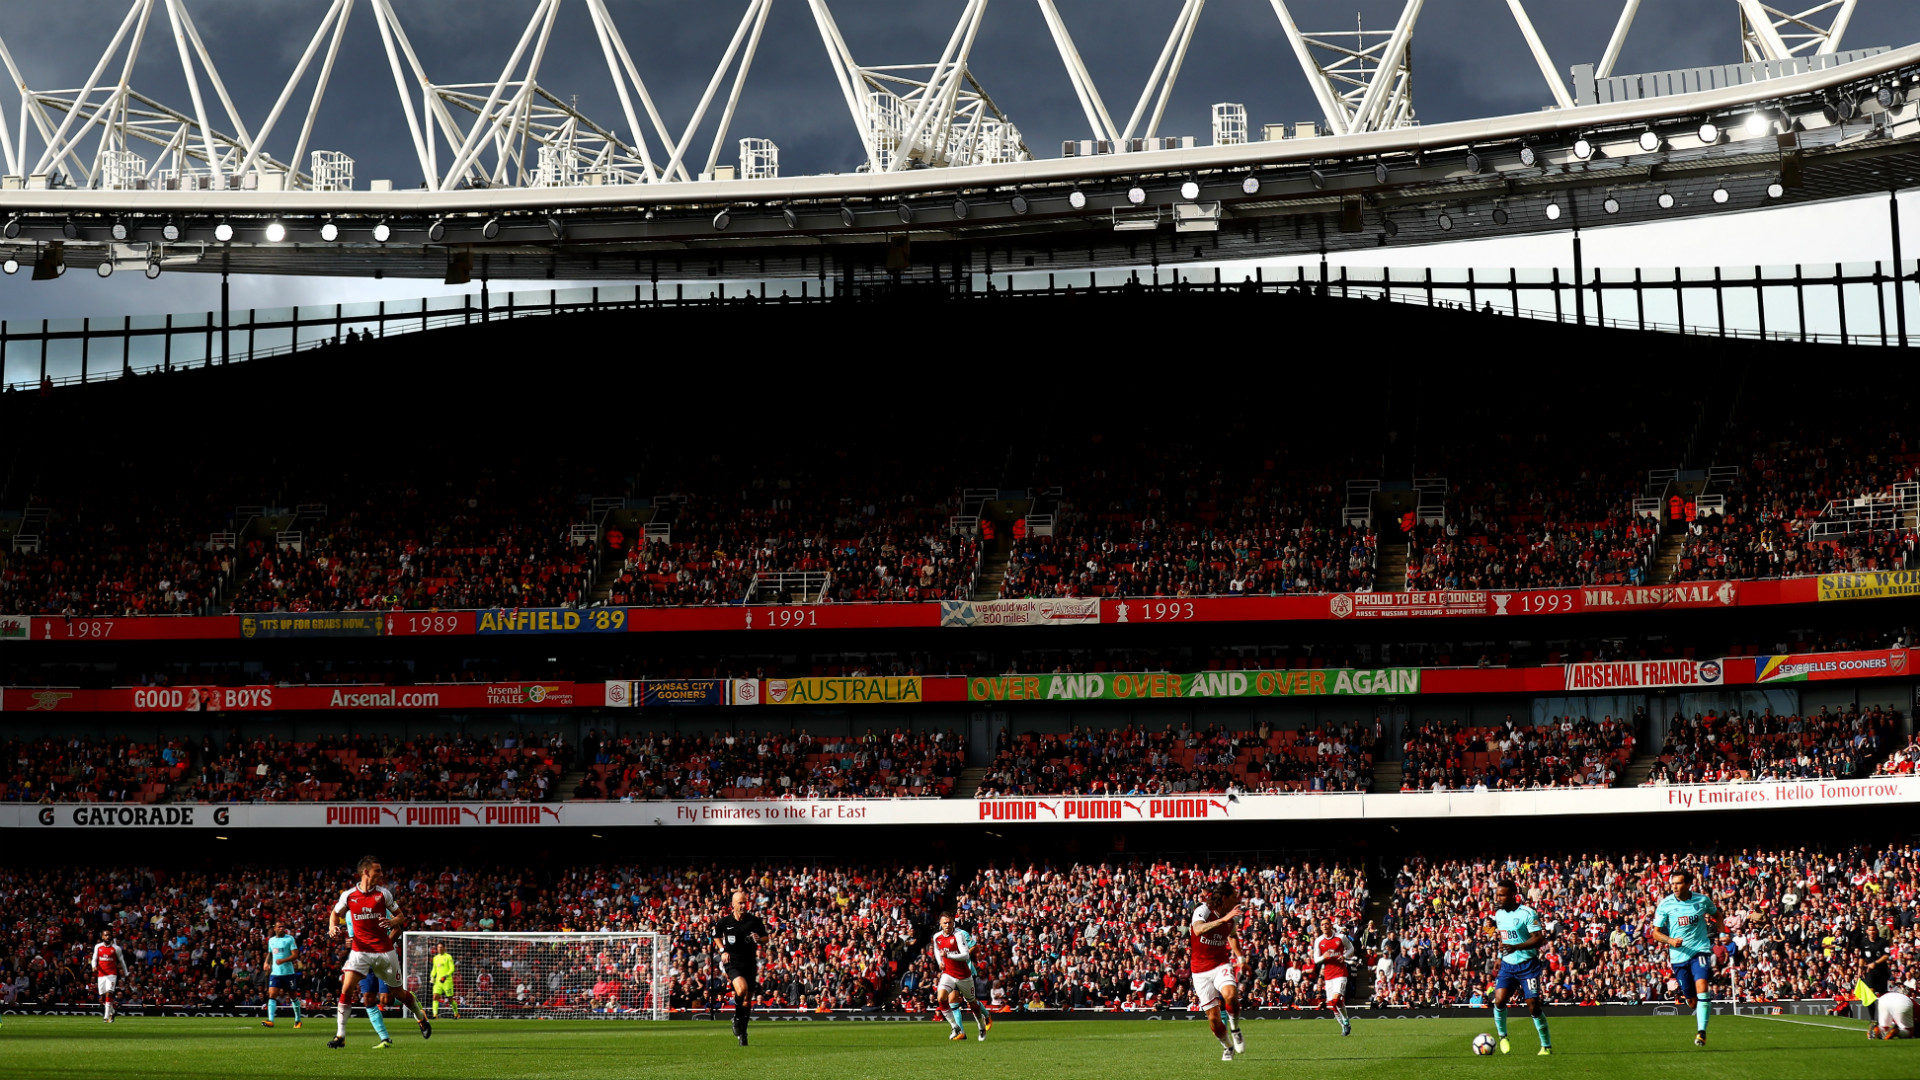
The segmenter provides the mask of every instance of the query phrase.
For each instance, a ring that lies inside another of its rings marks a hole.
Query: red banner
[[[1818,599],[1817,577],[1781,580],[1695,583],[1663,587],[1602,586],[1505,592],[1485,590],[1259,596],[1112,598],[1100,600],[1100,623],[1109,625],[1297,621],[1426,617],[1490,617],[1726,608],[1814,602]],[[604,630],[594,613],[622,612],[626,632],[775,631],[823,629],[896,629],[941,627],[941,603],[921,603],[587,609],[578,631]],[[323,624],[370,618],[367,612],[333,619],[327,613],[292,616],[71,618],[35,615],[30,621],[32,641],[240,640],[257,636],[302,637],[340,636],[342,628]],[[467,637],[482,631],[474,611],[398,611],[373,614],[371,624],[351,627],[358,636]],[[7,633],[7,627],[22,628],[26,619],[0,624],[0,641],[26,639],[25,633]]]
[[[411,709],[455,710],[596,707],[604,705],[604,683],[515,682],[403,686],[346,685],[332,686],[153,687],[97,689],[9,688],[0,693],[0,712],[278,712]]]
[[[195,617],[191,616],[135,616],[119,618],[71,618],[56,616],[37,616],[32,619],[34,641],[138,641],[161,640],[226,640],[240,638],[240,616]]]

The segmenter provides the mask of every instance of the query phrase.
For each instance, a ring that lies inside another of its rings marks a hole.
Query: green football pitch
[[[1203,1023],[1188,1021],[1001,1021],[983,1042],[950,1043],[940,1022],[853,1023],[757,1022],[748,1048],[737,1047],[725,1023],[442,1021],[425,1043],[408,1021],[393,1022],[394,1047],[378,1051],[365,1019],[351,1021],[347,1048],[329,1051],[332,1017],[312,1017],[301,1030],[234,1019],[122,1019],[111,1026],[83,1018],[8,1017],[0,1025],[0,1078],[336,1080],[344,1076],[494,1080],[722,1077],[731,1080],[898,1078],[961,1075],[998,1080],[1157,1080],[1238,1072],[1294,1078],[1382,1076],[1405,1072],[1438,1077],[1669,1077],[1699,1080],[1826,1076],[1858,1080],[1920,1077],[1920,1042],[1869,1042],[1861,1024],[1838,1019],[1717,1017],[1707,1050],[1693,1047],[1691,1018],[1562,1018],[1552,1021],[1555,1056],[1540,1059],[1530,1023],[1517,1017],[1510,1056],[1473,1057],[1472,1035],[1490,1028],[1490,1020],[1358,1020],[1353,1037],[1341,1039],[1332,1021],[1250,1020],[1243,1024],[1249,1047],[1235,1063],[1225,1063]]]

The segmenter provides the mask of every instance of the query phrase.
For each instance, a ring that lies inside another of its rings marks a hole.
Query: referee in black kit
[[[737,997],[732,1029],[741,1047],[748,1045],[747,1028],[751,1015],[753,995],[757,992],[757,941],[770,935],[768,924],[757,914],[752,912],[749,897],[743,890],[732,893],[730,912],[715,923],[712,943],[719,952],[723,972],[730,981]]]

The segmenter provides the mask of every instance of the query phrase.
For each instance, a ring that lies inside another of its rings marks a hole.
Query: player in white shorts
[[[392,996],[414,1012],[422,1039],[431,1037],[431,1027],[413,994],[406,988],[393,935],[405,925],[390,890],[382,883],[383,870],[379,860],[369,855],[358,863],[359,884],[342,893],[329,916],[330,936],[351,938],[351,950],[342,969],[343,976],[337,1012],[336,1036],[327,1044],[330,1049],[343,1047],[347,1019],[361,981],[370,975],[386,983]],[[377,1049],[392,1046],[377,1008],[369,1010],[369,1018],[379,1038]]]
[[[1876,1039],[1915,1038],[1914,998],[1910,996],[1915,990],[1915,980],[1908,980],[1902,984],[1905,992],[1895,991],[1880,995],[1876,1002],[1876,1022],[1869,1030],[1869,1036]]]
[[[1207,1014],[1212,1032],[1223,1048],[1223,1061],[1232,1061],[1237,1053],[1244,1052],[1245,1044],[1237,1019],[1238,991],[1235,969],[1244,958],[1237,931],[1240,912],[1237,895],[1231,886],[1223,882],[1210,891],[1206,902],[1195,907],[1190,924],[1190,966],[1192,983],[1198,1006]]]
[[[965,1040],[961,1006],[974,1015],[978,1028],[978,1039],[983,1042],[992,1026],[989,1016],[978,1000],[975,989],[976,968],[973,955],[976,942],[971,934],[957,927],[954,916],[943,912],[939,918],[939,929],[932,942],[932,947],[941,972],[937,987],[938,1004],[946,1014],[951,1026],[950,1041]]]
[[[97,982],[97,991],[103,1005],[103,1018],[105,1023],[112,1023],[115,1018],[114,1000],[120,974],[127,971],[123,950],[112,941],[110,932],[103,930],[100,935],[99,942],[93,949],[92,960]]]

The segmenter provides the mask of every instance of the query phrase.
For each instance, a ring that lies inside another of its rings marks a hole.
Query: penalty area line
[[[1797,1019],[1781,1016],[1758,1014],[1737,1014],[1742,1018],[1759,1019],[1834,1030],[1857,1032],[1866,1029],[1857,1023],[1846,1024],[1840,1023],[1826,1023],[1815,1021]]]

